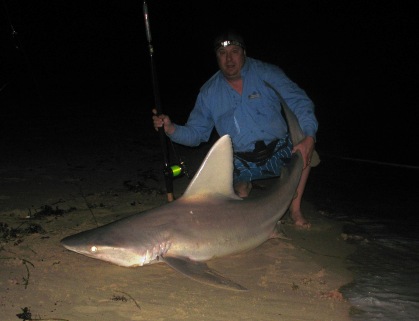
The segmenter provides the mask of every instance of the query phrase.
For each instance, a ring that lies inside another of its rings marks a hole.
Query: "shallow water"
[[[371,241],[361,243],[355,253],[349,258],[351,269],[355,276],[355,281],[341,290],[354,307],[352,316],[352,320],[416,320],[419,312],[419,257],[417,253],[419,244],[419,239],[405,238],[401,235],[381,234],[380,237],[374,238],[374,233],[370,233]]]
[[[350,317],[354,320],[418,320],[419,310],[419,224],[416,217],[419,207],[417,182],[419,177],[419,168],[378,164],[374,162],[361,162],[353,160],[344,160],[337,157],[323,157],[323,163],[318,168],[313,170],[307,191],[307,199],[336,219],[346,221],[342,235],[357,246],[357,250],[348,258],[348,265],[354,277],[354,281],[341,289],[344,296],[353,306]]]

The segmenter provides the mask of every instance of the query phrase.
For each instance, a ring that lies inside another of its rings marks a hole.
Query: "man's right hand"
[[[152,111],[154,115],[153,114],[152,120],[153,118],[153,124],[156,131],[161,127],[163,127],[166,134],[171,135],[175,131],[175,127],[168,116],[164,114],[157,115],[157,111],[158,110],[154,109]]]

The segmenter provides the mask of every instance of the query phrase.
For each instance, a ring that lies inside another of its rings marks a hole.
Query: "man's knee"
[[[234,187],[235,193],[239,196],[244,198],[248,196],[250,192],[252,187],[252,183],[250,182],[246,182],[242,181],[234,184]]]

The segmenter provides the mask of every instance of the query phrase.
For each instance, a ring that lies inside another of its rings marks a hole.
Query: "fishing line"
[[[395,167],[411,169],[419,170],[419,166],[409,165],[405,164],[401,164],[386,162],[372,160],[364,159],[349,157],[340,156],[332,154],[324,153],[319,153],[323,156],[345,160],[349,161],[367,163],[381,165]]]

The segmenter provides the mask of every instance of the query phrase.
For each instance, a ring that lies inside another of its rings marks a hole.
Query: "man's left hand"
[[[293,150],[292,151],[294,154],[298,149],[301,153],[304,161],[304,169],[310,165],[312,155],[314,150],[315,144],[314,138],[310,136],[306,136],[301,142],[294,146]]]

